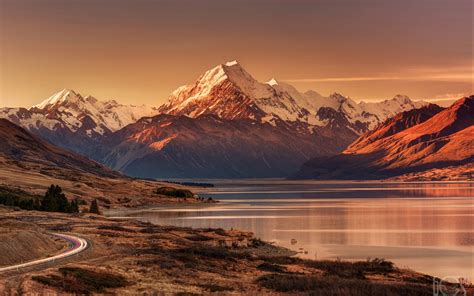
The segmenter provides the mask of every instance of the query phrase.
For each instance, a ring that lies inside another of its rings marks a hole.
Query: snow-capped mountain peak
[[[340,112],[349,124],[355,125],[353,129],[359,134],[375,126],[387,118],[403,111],[424,105],[421,103],[414,104],[407,96],[397,95],[394,99],[379,103],[359,103],[338,93],[325,97],[314,91],[301,92],[291,85],[273,78],[264,84],[254,78],[236,61],[231,61],[217,66],[205,72],[194,84],[180,87],[171,94],[168,102],[159,108],[162,113],[195,117],[205,114],[213,114],[226,119],[244,118],[264,122],[269,122],[276,118],[289,122],[302,122],[314,126],[323,126],[328,124],[327,117],[329,113],[325,111],[318,115],[318,111],[323,107],[332,109],[336,112]]]
[[[247,117],[254,118],[261,117],[254,112],[261,113],[261,111],[256,110],[255,99],[260,98],[270,98],[276,92],[271,86],[256,81],[237,61],[233,61],[218,65],[202,74],[195,83],[190,85],[180,87],[171,94],[167,103],[160,107],[160,111],[163,113],[196,117],[203,114],[213,113],[230,119]]]
[[[393,100],[395,100],[401,103],[410,103],[412,102],[410,98],[406,95],[405,95],[398,94],[394,96]]]
[[[40,103],[33,106],[31,107],[33,108],[44,109],[50,106],[51,106],[68,101],[76,101],[80,99],[80,95],[73,90],[69,89],[64,89],[58,92],[59,93],[54,94],[45,100]]]
[[[274,78],[270,79],[267,83],[268,84],[271,86],[274,86],[279,84],[279,82]]]
[[[225,65],[228,66],[234,66],[239,64],[237,60],[233,60],[233,61],[226,62]]]
[[[90,137],[95,134],[102,134],[115,131],[131,123],[135,122],[142,117],[156,115],[158,109],[146,106],[123,105],[114,100],[104,101],[100,101],[91,95],[84,97],[77,92],[70,89],[64,89],[28,109],[22,108],[18,109],[4,108],[0,113],[0,117],[9,119],[15,123],[20,125],[31,131],[44,129],[52,131],[60,129],[66,129],[70,132],[75,133],[81,131]]]

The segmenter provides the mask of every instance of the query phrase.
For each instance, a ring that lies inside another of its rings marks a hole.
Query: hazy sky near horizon
[[[193,83],[200,74],[220,63],[236,59],[258,80],[266,81],[273,77],[290,83],[302,91],[313,89],[325,95],[338,92],[358,100],[386,99],[400,93],[416,99],[426,99],[456,97],[473,93],[473,0],[465,0],[204,0],[0,0],[0,106],[31,106],[64,88],[71,88],[85,95],[92,95],[99,99],[115,99],[124,103],[161,105],[172,91],[181,85]]]

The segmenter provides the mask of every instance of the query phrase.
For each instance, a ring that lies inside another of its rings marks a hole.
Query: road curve
[[[57,233],[52,233],[52,235],[63,239],[70,243],[70,248],[64,252],[60,254],[50,257],[32,261],[24,263],[0,268],[0,272],[9,271],[22,268],[29,267],[41,264],[48,262],[53,262],[58,259],[62,259],[78,254],[82,252],[88,248],[88,243],[85,239],[75,236]]]

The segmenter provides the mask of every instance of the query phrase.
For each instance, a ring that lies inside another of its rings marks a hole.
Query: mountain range
[[[300,171],[293,176],[293,178],[326,179],[382,179],[407,174],[413,176],[431,170],[438,170],[448,168],[452,171],[457,170],[460,178],[471,179],[474,172],[474,159],[474,96],[461,98],[448,108],[444,109],[436,105],[428,105],[421,108],[404,112],[386,121],[374,130],[367,133],[359,138],[340,154],[335,156],[314,158],[303,165]],[[430,175],[436,179],[443,178],[442,174],[437,176]]]
[[[336,93],[326,97],[314,91],[301,92],[289,84],[273,79],[265,83],[257,81],[236,60],[215,67],[207,71],[192,84],[180,87],[172,92],[166,103],[157,108],[143,106],[123,105],[113,101],[100,101],[90,96],[84,97],[72,90],[63,90],[37,105],[27,108],[0,108],[0,117],[5,118],[56,145],[79,153],[129,175],[150,178],[166,178],[219,177],[232,178],[255,177],[285,177],[294,172],[305,162],[316,157],[326,157],[339,154],[360,136],[374,129],[388,119],[402,112],[426,106],[426,102],[410,100],[407,96],[398,95],[391,99],[373,103],[358,102]]]
[[[371,129],[384,120],[400,112],[423,106],[425,102],[414,102],[405,96],[397,95],[393,99],[375,103],[357,103],[353,100],[336,93],[325,97],[314,91],[309,91],[302,93],[289,84],[272,79],[266,83],[257,82],[236,60],[225,64],[221,64],[206,72],[193,84],[180,87],[171,94],[167,102],[159,108],[160,113],[175,115],[185,115],[194,119],[201,115],[212,114],[224,119],[247,119],[262,123],[268,123],[275,125],[277,121],[305,123],[311,130],[315,127],[325,127],[337,125],[348,130],[356,136]]]
[[[127,125],[135,122],[142,117],[156,114],[156,108],[145,106],[126,105],[120,104],[114,100],[100,101],[91,96],[84,97],[72,90],[65,89],[48,98],[42,102],[29,108],[0,108],[0,118],[5,118],[18,125],[58,146],[86,155],[94,160],[100,160],[100,141],[106,136],[122,128]]]

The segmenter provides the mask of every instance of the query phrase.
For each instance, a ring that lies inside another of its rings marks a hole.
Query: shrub
[[[202,235],[198,234],[194,234],[194,235],[187,236],[186,239],[193,241],[207,241],[212,240],[212,238]]]
[[[126,228],[120,225],[101,225],[97,227],[97,229],[104,230],[109,230],[125,232],[136,232],[136,231],[132,229]]]
[[[163,186],[165,187],[161,187],[156,190],[155,193],[168,196],[183,198],[193,198],[194,196],[194,194],[189,190],[183,189],[179,189],[171,187]]]
[[[257,283],[261,286],[279,292],[304,292],[313,295],[393,295],[405,295],[409,296],[422,295],[432,295],[431,287],[421,287],[416,285],[406,284],[388,284],[372,282],[367,280],[353,279],[345,279],[333,276],[324,277],[320,277],[312,275],[282,274],[270,274],[262,276],[257,279]]]
[[[96,214],[100,214],[99,208],[97,202],[97,201],[95,198],[91,203],[89,210],[89,213]]]
[[[282,266],[265,262],[257,266],[257,269],[264,271],[279,273],[283,273],[286,272],[286,269]]]
[[[226,235],[226,231],[224,229],[220,228],[216,228],[215,230],[214,228],[214,232],[219,235],[224,236]]]
[[[54,212],[75,213],[79,212],[78,204],[77,200],[69,201],[63,193],[61,187],[57,185],[51,185],[47,190],[44,197],[35,196],[21,190],[14,190],[1,187],[0,190],[0,204],[18,207],[24,210],[33,210]]]
[[[217,292],[232,291],[235,289],[231,287],[220,286],[215,284],[202,284],[198,286],[200,287],[211,292]]]
[[[61,276],[56,275],[42,276],[33,276],[32,279],[45,285],[60,288],[67,292],[81,294],[101,293],[108,288],[121,288],[129,284],[123,276],[114,274],[89,270],[76,267],[65,267],[59,269]]]
[[[364,279],[366,274],[384,274],[396,271],[396,270],[392,262],[382,259],[376,258],[372,260],[352,262],[346,261],[328,261],[330,260],[312,261],[308,260],[304,261],[307,266],[325,271],[327,275],[332,275],[340,277],[349,278],[357,278]]]

